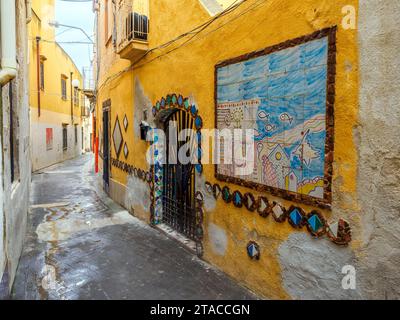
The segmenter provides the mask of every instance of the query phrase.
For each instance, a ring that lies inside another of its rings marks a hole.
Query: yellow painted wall
[[[78,79],[82,86],[82,75],[72,60],[68,55],[55,41],[55,28],[49,25],[49,21],[54,21],[54,0],[33,0],[32,7],[33,12],[32,19],[28,26],[29,56],[29,68],[30,76],[29,80],[30,88],[30,106],[34,108],[38,108],[37,89],[37,66],[36,62],[37,56],[37,51],[36,36],[42,37],[39,45],[40,49],[40,56],[44,56],[46,59],[44,63],[44,90],[40,92],[40,99],[41,109],[63,114],[71,114],[71,103],[70,72],[73,72],[73,79]],[[61,77],[62,73],[68,77],[66,81],[67,89],[67,99],[62,99],[61,82]],[[79,123],[81,112],[80,106],[81,100],[77,105],[73,107],[73,113]]]
[[[357,35],[355,30],[345,30],[340,26],[343,18],[342,9],[346,4],[358,7],[358,0],[304,0],[272,0],[268,1],[248,0],[237,10],[218,20],[188,43],[183,39],[165,48],[152,52],[131,70],[118,77],[112,76],[129,66],[129,61],[119,59],[112,46],[105,47],[103,40],[100,45],[101,68],[97,106],[97,128],[101,128],[101,103],[108,98],[112,99],[111,121],[112,129],[117,115],[121,122],[125,114],[132,123],[135,108],[133,95],[135,79],[139,80],[145,94],[154,105],[156,101],[170,93],[181,94],[185,97],[193,96],[206,128],[214,128],[214,67],[218,62],[302,36],[327,27],[338,26],[337,39],[337,64],[335,114],[334,174],[333,181],[333,210],[320,210],[328,220],[342,218],[349,221],[354,231],[352,248],[357,249],[360,232],[358,228],[356,189],[357,159],[352,128],[357,124],[358,98],[358,58]],[[278,224],[270,216],[266,219],[249,212],[245,208],[237,209],[232,204],[226,205],[220,197],[213,212],[206,212],[204,222],[204,258],[257,292],[269,298],[290,298],[283,286],[281,270],[277,255],[277,249],[294,230],[288,223]],[[210,17],[197,0],[155,1],[150,0],[151,32],[149,39],[149,48],[154,48],[207,21]],[[121,153],[120,159],[143,169],[148,168],[144,157],[148,144],[133,136],[133,130],[123,131],[124,140],[128,142],[130,153],[126,161]],[[225,230],[228,240],[228,248],[224,256],[219,256],[212,250],[207,230],[211,222]],[[246,246],[249,240],[257,240],[262,251],[260,261],[252,261],[247,257]],[[212,183],[218,182],[214,177],[214,165],[204,165],[204,178]],[[112,178],[126,184],[126,174],[112,166]],[[232,191],[251,192],[256,196],[261,194],[236,185],[219,182],[220,186],[228,185]],[[269,199],[278,201],[287,207],[299,204],[266,194]],[[300,204],[302,208],[308,212],[315,208]],[[111,147],[112,155],[115,159],[115,152]],[[100,26],[102,19],[102,11],[100,11]],[[101,38],[103,29],[99,28]]]

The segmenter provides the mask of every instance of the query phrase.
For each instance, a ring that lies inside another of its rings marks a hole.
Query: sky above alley
[[[92,0],[56,0],[55,3],[56,7],[55,8],[56,21],[61,24],[69,25],[82,28],[94,41],[94,14],[92,10]],[[81,72],[83,67],[87,67],[90,66],[90,62],[93,52],[93,46],[88,44],[64,43],[62,42],[87,42],[89,41],[83,32],[79,30],[65,28],[67,27],[60,27],[56,29],[56,39],[64,49],[71,57]]]

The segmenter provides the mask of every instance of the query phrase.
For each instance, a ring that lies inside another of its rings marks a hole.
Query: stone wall
[[[360,54],[360,87],[359,114],[360,124],[356,131],[359,159],[357,191],[361,208],[360,212],[362,233],[361,244],[361,249],[358,253],[359,264],[357,269],[359,272],[358,279],[363,298],[376,299],[398,299],[400,295],[400,277],[398,273],[400,266],[400,126],[399,102],[400,98],[400,56],[398,52],[398,47],[400,43],[400,34],[398,24],[398,19],[400,15],[400,3],[396,1],[385,1],[361,0],[359,6],[359,18],[358,31]]]

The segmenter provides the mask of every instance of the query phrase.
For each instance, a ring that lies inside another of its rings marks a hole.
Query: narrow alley
[[[93,170],[93,157],[89,154],[42,170],[33,175],[30,209],[27,234],[21,259],[14,284],[12,299],[252,299],[256,298],[253,294],[238,285],[222,273],[204,262],[175,241],[135,218],[105,195],[96,185]]]
[[[172,300],[207,300],[202,315],[251,314],[241,309],[255,304],[269,312],[269,300],[335,300],[400,299],[400,85],[399,25],[400,1],[342,0],[0,0],[0,300],[72,300],[144,300],[129,309],[148,315],[170,315],[151,302],[161,299],[166,308],[179,308]],[[178,306],[194,312],[192,301],[184,301]],[[220,300],[240,300],[235,314],[233,302]]]

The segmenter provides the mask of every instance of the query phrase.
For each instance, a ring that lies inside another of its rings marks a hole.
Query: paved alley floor
[[[135,218],[105,195],[102,191],[97,189],[93,169],[93,158],[90,154],[44,169],[32,176],[31,203],[24,249],[14,284],[12,295],[12,299],[255,299],[254,295],[223,274],[199,259],[180,244]]]

